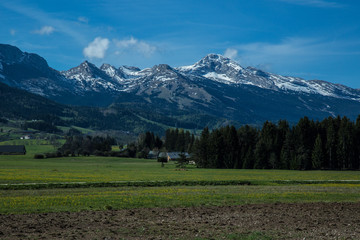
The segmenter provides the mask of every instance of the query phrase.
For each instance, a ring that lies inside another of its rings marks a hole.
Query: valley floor
[[[7,239],[360,239],[360,202],[354,203],[291,203],[253,204],[234,206],[209,206],[182,208],[147,208],[120,210],[70,212],[31,214],[0,215],[0,239]]]

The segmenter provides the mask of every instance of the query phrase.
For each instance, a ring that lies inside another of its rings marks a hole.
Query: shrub
[[[35,154],[34,157],[34,159],[43,159],[46,157],[42,154]]]
[[[57,156],[53,154],[55,153],[45,153],[46,158],[53,158]]]

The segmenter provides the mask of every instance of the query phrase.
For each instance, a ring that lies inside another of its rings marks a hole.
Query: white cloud
[[[43,26],[42,28],[38,30],[34,30],[33,33],[41,35],[49,35],[55,31],[54,27],[50,26]]]
[[[117,47],[122,48],[128,48],[134,46],[138,43],[138,40],[132,37],[131,38],[122,40],[115,40],[115,44],[116,42]]]
[[[10,1],[0,1],[0,5],[8,9],[16,12],[22,15],[30,18],[36,20],[41,23],[48,26],[52,26],[57,32],[61,32],[66,34],[76,40],[78,44],[82,45],[86,44],[87,40],[86,34],[84,34],[83,25],[80,29],[73,21],[66,20],[63,18],[54,18],[53,15],[36,8],[30,7],[27,5],[22,5],[18,2]],[[35,33],[34,31],[31,33]]]
[[[281,0],[279,1],[286,2],[292,4],[307,6],[313,7],[328,8],[338,8],[343,7],[343,5],[333,1],[321,0]]]
[[[114,42],[116,46],[119,50],[132,50],[140,53],[143,55],[148,57],[152,55],[157,49],[156,47],[144,41],[136,39],[137,38],[131,37],[127,39],[119,40],[115,39]]]
[[[237,58],[238,52],[236,49],[232,48],[227,48],[225,51],[224,56],[231,59],[235,60]]]
[[[80,22],[87,23],[89,22],[89,19],[85,17],[81,16],[79,17],[78,18],[79,23]]]
[[[108,49],[110,41],[106,38],[97,37],[85,48],[83,49],[83,53],[85,57],[94,58],[104,58],[105,56],[106,50]]]
[[[16,30],[15,29],[11,29],[10,32],[10,33],[13,37],[16,33]]]
[[[281,41],[276,43],[262,42],[257,42],[238,45],[231,48],[237,50],[237,54],[238,56],[236,60],[241,60],[241,63],[247,66],[255,66],[270,70],[270,68],[279,68],[279,66],[292,66],[310,64],[315,64],[319,61],[324,61],[331,58],[332,59],[338,56],[360,55],[352,49],[359,47],[359,43],[355,41],[335,41],[317,38],[286,38]],[[234,52],[229,50],[229,53]]]
[[[311,38],[287,38],[279,43],[265,43],[263,42],[251,43],[237,46],[238,51],[243,55],[250,56],[257,56],[260,58],[266,58],[289,57],[297,57],[326,55],[330,55],[334,54],[336,50],[336,46],[331,42],[322,41],[321,39]]]

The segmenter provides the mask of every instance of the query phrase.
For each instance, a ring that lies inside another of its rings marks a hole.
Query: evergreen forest
[[[263,125],[261,129],[245,125],[237,129],[233,126],[228,126],[217,129],[210,132],[207,127],[203,129],[200,137],[196,139],[192,151],[192,155],[198,167],[204,168],[271,169],[313,170],[320,169],[338,170],[355,169],[359,169],[360,165],[360,115],[357,119],[355,123],[346,117],[341,118],[342,117],[329,117],[320,122],[311,120],[306,117],[301,118],[296,125],[290,126],[288,122],[284,120],[280,120],[277,124],[267,121]]]

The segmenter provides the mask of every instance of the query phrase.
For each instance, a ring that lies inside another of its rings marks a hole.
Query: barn
[[[0,145],[0,155],[25,155],[26,153],[26,149],[24,145]]]

